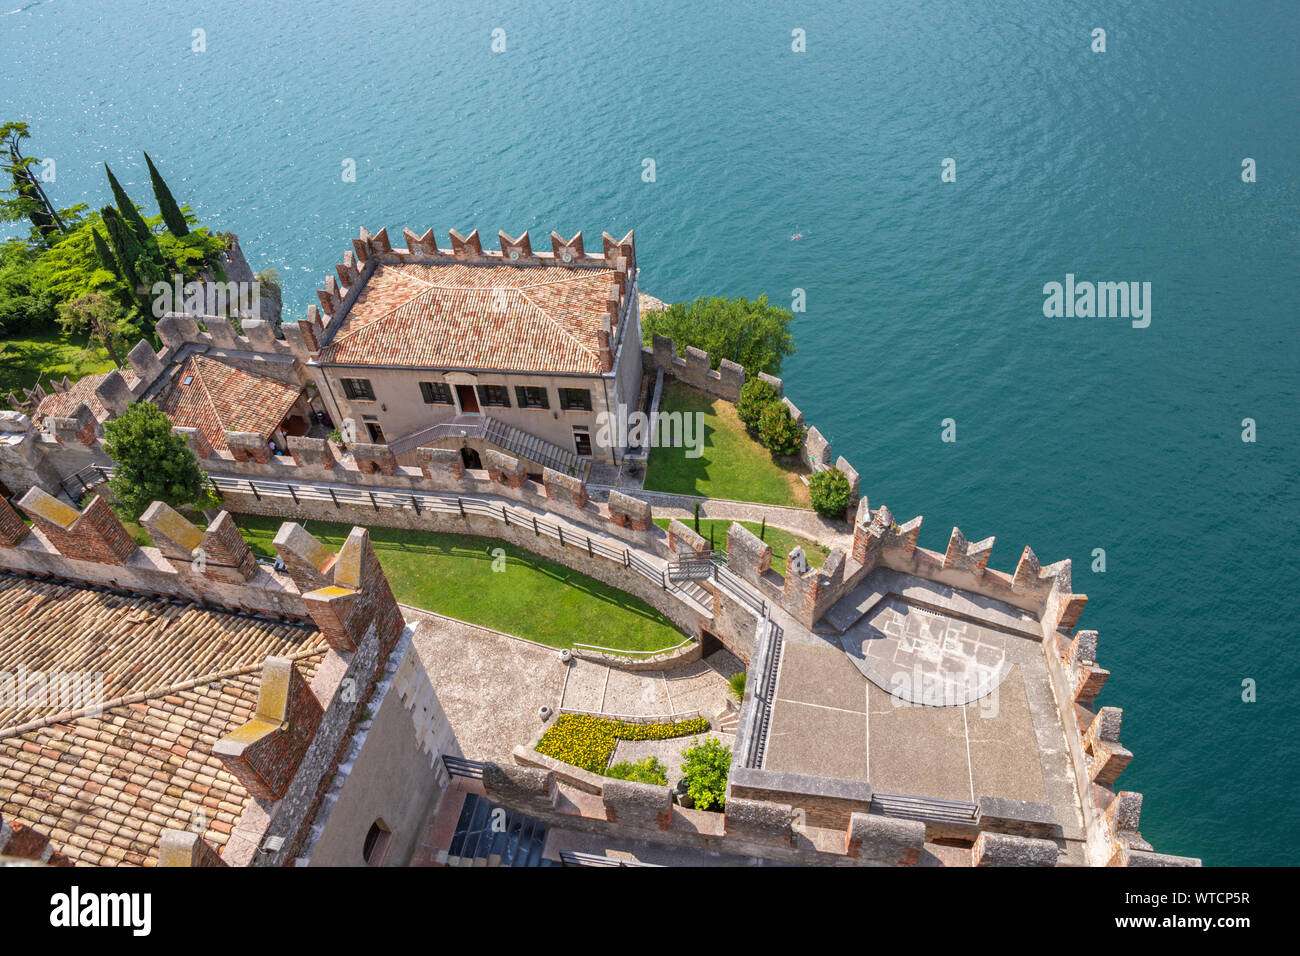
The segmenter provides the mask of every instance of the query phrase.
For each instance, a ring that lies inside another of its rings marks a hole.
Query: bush
[[[830,518],[842,518],[851,502],[851,491],[848,479],[837,467],[816,472],[809,480],[810,500],[814,508],[820,515]]]
[[[757,428],[762,414],[768,406],[781,400],[776,388],[767,381],[756,377],[747,381],[743,387],[739,398],[735,405],[737,415],[746,428],[752,431]]]
[[[666,786],[668,782],[667,769],[655,756],[649,756],[638,762],[623,761],[609,767],[605,775],[612,778],[637,782]]]
[[[802,427],[796,423],[784,403],[777,402],[769,405],[764,409],[759,419],[758,434],[760,443],[778,456],[792,456],[798,453],[804,443],[804,435]]]
[[[738,701],[743,700],[746,684],[747,677],[746,672],[742,671],[734,675],[728,680],[729,690],[732,696]]]
[[[672,723],[640,724],[617,721],[586,715],[564,714],[559,716],[538,742],[537,752],[594,773],[604,774],[619,740],[662,740],[706,732],[711,725],[703,718]]]
[[[715,806],[719,810],[725,809],[725,791],[732,753],[715,738],[709,738],[703,744],[697,743],[681,752],[684,759],[682,780],[695,809],[708,810]]]

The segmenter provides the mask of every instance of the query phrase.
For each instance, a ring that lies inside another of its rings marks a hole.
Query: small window
[[[453,404],[452,393],[449,385],[445,383],[429,382],[419,382],[424,402],[428,404]]]
[[[479,400],[482,405],[488,406],[511,407],[508,390],[505,386],[491,385],[481,385],[477,387]]]
[[[547,391],[544,387],[516,386],[516,395],[519,407],[524,408],[530,408],[549,409],[549,403]]]
[[[573,388],[559,388],[560,407],[565,410],[592,410],[590,393],[589,389]]]
[[[378,819],[371,826],[365,838],[363,845],[363,858],[368,866],[380,866],[392,840],[392,833],[382,819]]]
[[[345,395],[349,400],[374,401],[375,397],[371,383],[369,379],[342,378],[342,384]]]

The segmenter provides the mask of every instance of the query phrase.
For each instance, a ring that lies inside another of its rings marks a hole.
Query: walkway
[[[634,489],[623,489],[625,494],[649,502],[654,508],[656,517],[685,519],[693,517],[695,504],[700,503],[700,518],[726,519],[759,523],[766,519],[768,525],[807,537],[829,548],[838,547],[847,552],[851,551],[853,534],[846,522],[825,519],[812,510],[790,506],[784,506]],[[607,499],[610,488],[606,486],[588,485],[594,499],[599,490],[602,499]]]

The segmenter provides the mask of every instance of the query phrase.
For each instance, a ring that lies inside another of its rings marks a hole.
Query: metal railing
[[[627,657],[638,656],[651,657],[662,654],[668,654],[694,642],[694,638],[687,638],[678,644],[670,647],[657,650],[623,650],[579,643],[573,643],[572,648],[602,653],[607,656],[620,657]]]
[[[470,496],[405,492],[338,485],[299,484],[281,480],[257,479],[209,474],[209,482],[218,493],[252,494],[255,499],[286,497],[299,506],[303,501],[328,503],[338,510],[345,505],[368,507],[377,513],[393,509],[411,509],[419,516],[426,512],[490,518],[556,541],[562,546],[571,547],[616,562],[648,579],[666,591],[673,592],[696,603],[703,603],[700,595],[670,579],[668,568],[658,566],[628,547],[618,548],[588,534],[566,529],[563,525],[540,518],[534,513],[496,501]],[[715,560],[713,579],[737,599],[762,615],[768,605],[745,581]],[[107,481],[114,472],[114,467],[93,465],[65,479],[65,489],[71,481],[69,493],[76,501],[95,485]]]
[[[878,792],[872,794],[871,811],[887,816],[907,819],[975,825],[979,818],[979,805],[974,803]]]
[[[660,865],[631,860],[624,860],[612,858],[603,855],[564,850],[558,853],[563,866],[580,867],[654,867],[658,868]]]
[[[449,775],[478,779],[483,779],[485,763],[448,755],[443,755],[442,760]]]
[[[571,474],[585,480],[590,470],[590,461],[521,429],[486,415],[470,419],[465,416],[459,416],[451,421],[423,428],[394,440],[388,446],[395,456],[405,454],[418,447],[446,438],[480,438],[520,457],[565,474]]]

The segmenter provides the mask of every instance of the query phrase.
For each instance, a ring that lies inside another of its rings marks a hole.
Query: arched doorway
[[[481,470],[482,466],[480,456],[476,450],[465,445],[461,450],[461,455],[463,464],[466,469]]]

